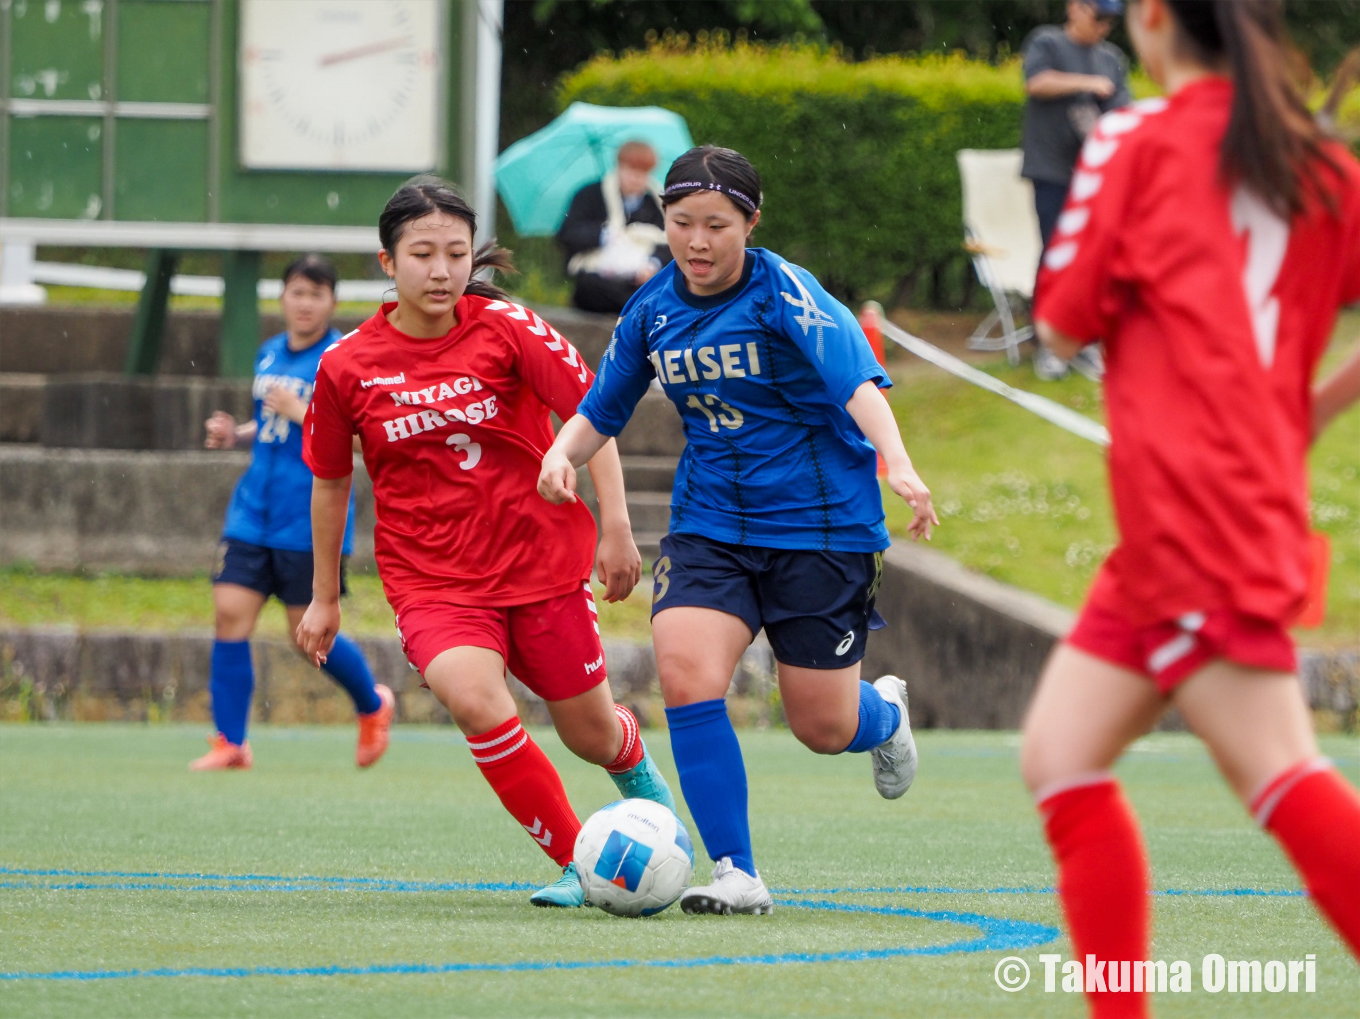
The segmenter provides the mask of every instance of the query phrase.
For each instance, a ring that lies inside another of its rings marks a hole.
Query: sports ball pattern
[[[626,799],[605,806],[584,823],[575,843],[575,863],[589,903],[616,916],[649,916],[659,913],[675,902],[689,884],[693,869],[692,841],[683,822],[664,805],[645,799]]]

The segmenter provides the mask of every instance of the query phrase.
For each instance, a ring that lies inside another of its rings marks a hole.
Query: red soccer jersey
[[[322,356],[304,428],[304,459],[318,478],[338,478],[352,472],[352,435],[359,435],[376,502],[375,555],[388,600],[397,612],[416,602],[440,601],[466,606],[504,606],[530,603],[576,590],[590,573],[597,538],[593,518],[581,501],[554,507],[536,493],[541,458],[553,441],[549,410],[569,419],[594,378],[574,348],[534,313],[512,303],[465,295],[456,306],[457,325],[443,338],[423,340],[407,336],[387,322],[392,303]]]
[[[1112,440],[1108,461],[1121,542],[1108,561],[1131,619],[1139,625],[1224,607],[1278,622],[1290,621],[1304,602],[1308,571],[1308,498],[1305,463],[1311,430],[1311,382],[1341,305],[1360,299],[1360,165],[1338,145],[1328,148],[1341,173],[1324,171],[1337,199],[1335,216],[1313,200],[1307,212],[1286,223],[1246,188],[1225,188],[1217,168],[1233,95],[1231,82],[1214,77],[1192,84],[1167,100],[1148,100],[1105,115],[1089,137],[1041,271],[1035,316],[1078,340],[1106,342],[1105,394]]]

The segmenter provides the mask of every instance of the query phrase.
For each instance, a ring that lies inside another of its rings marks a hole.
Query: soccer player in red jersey
[[[1149,958],[1148,864],[1135,818],[1109,768],[1172,703],[1207,745],[1226,780],[1295,864],[1314,902],[1354,952],[1360,953],[1360,797],[1317,750],[1287,627],[1303,606],[1308,584],[1308,495],[1304,461],[1314,430],[1310,384],[1341,305],[1360,300],[1360,165],[1321,132],[1293,87],[1286,65],[1280,5],[1270,0],[1133,0],[1128,7],[1129,32],[1145,67],[1167,94],[1105,115],[1089,138],[1044,265],[1035,316],[1040,339],[1064,358],[1098,338],[1106,344],[1111,483],[1121,540],[1098,575],[1074,629],[1046,666],[1026,720],[1021,770],[1036,798],[1057,864],[1059,892],[1095,1016],[1145,1016],[1148,998],[1131,990],[1128,963]],[[1344,378],[1327,389],[1321,422],[1355,396]]]
[[[313,473],[314,596],[297,632],[300,646],[320,665],[340,626],[339,565],[352,473],[352,436],[359,436],[376,503],[375,556],[406,654],[465,735],[477,764],[507,809],[563,871],[562,878],[530,898],[538,906],[580,906],[585,898],[571,858],[579,825],[554,767],[522,726],[505,681],[506,667],[543,699],[565,744],[580,757],[605,767],[624,797],[645,797],[674,807],[670,792],[642,743],[634,715],[611,699],[589,578],[594,561],[610,601],[624,599],[640,579],[640,556],[632,540],[617,446],[612,443],[590,462],[603,526],[597,559],[595,521],[581,502],[552,506],[536,494],[539,462],[553,440],[549,411],[570,419],[594,378],[571,344],[539,318],[475,275],[481,268],[510,269],[508,253],[489,244],[474,254],[475,214],[448,184],[435,178],[417,178],[397,190],[380,217],[381,263],[396,285],[397,299],[322,356],[305,425],[304,456]]]

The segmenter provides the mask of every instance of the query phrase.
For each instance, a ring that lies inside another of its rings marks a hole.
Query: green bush
[[[996,66],[955,55],[920,58],[885,57],[854,64],[842,60],[836,52],[806,48],[738,45],[656,46],[645,52],[598,57],[562,81],[561,106],[577,101],[616,106],[659,105],[683,114],[697,143],[711,143],[741,150],[762,173],[765,194],[764,217],[754,239],[814,272],[834,292],[846,299],[903,297],[923,269],[936,272],[962,261],[961,193],[955,153],[962,148],[1011,148],[1019,145],[1024,96],[1018,63]]]

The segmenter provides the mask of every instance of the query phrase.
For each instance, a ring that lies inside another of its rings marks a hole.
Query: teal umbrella
[[[601,178],[615,165],[618,149],[626,142],[635,140],[649,143],[657,153],[661,177],[674,159],[694,146],[685,121],[680,115],[660,107],[606,107],[576,102],[545,128],[510,145],[495,161],[495,177],[498,190],[520,236],[551,236],[557,231],[577,190]]]

